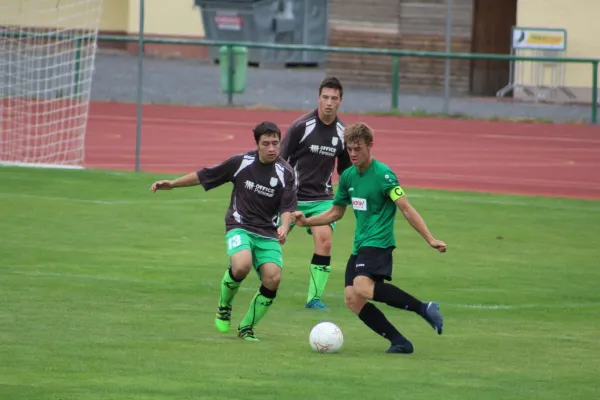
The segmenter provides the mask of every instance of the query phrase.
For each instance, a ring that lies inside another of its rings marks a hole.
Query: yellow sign
[[[513,27],[512,44],[513,49],[524,49],[547,50],[563,51],[566,50],[566,30],[562,29],[530,28]]]

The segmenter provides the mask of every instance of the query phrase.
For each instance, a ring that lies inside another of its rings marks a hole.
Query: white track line
[[[492,204],[504,206],[529,207],[533,207],[537,209],[564,210],[595,212],[600,212],[600,202],[593,202],[599,207],[583,207],[563,205],[553,205],[540,203],[539,201],[533,199],[529,202],[512,200],[496,199],[487,199],[475,197],[463,196],[438,196],[432,195],[412,194],[408,193],[408,198],[417,198],[441,201],[449,201],[462,203],[483,204]],[[553,200],[559,200],[559,199],[552,197]],[[573,199],[567,199],[570,201]]]
[[[556,204],[558,205],[544,204],[534,199],[529,202],[498,199],[489,199],[465,196],[447,196],[425,195],[413,193],[408,195],[411,198],[416,198],[428,200],[445,201],[474,204],[492,204],[502,206],[529,207],[533,207],[537,209],[582,211],[587,212],[600,213],[600,201],[590,201],[590,207],[582,207]],[[161,205],[195,203],[204,203],[213,202],[227,204],[230,199],[220,198],[204,198],[200,197],[196,199],[179,199],[175,198],[158,200],[105,200],[83,199],[53,196],[41,196],[28,194],[4,192],[0,192],[0,197],[5,197],[26,198],[45,201],[59,201],[101,205],[140,205],[144,204]],[[597,207],[593,207],[594,203]]]
[[[133,205],[148,204],[161,205],[177,203],[194,203],[217,202],[224,202],[224,199],[203,198],[195,199],[174,199],[152,200],[103,200],[81,199],[64,197],[42,196],[26,194],[0,192],[0,197],[8,197],[27,198],[46,201],[55,201],[72,202],[88,204],[109,205]]]
[[[189,283],[189,281],[174,281],[150,280],[104,276],[81,274],[57,273],[52,272],[5,270],[0,270],[1,274],[19,275],[23,276],[55,278],[65,279],[66,278],[99,281],[130,283],[170,285],[180,283]],[[600,306],[600,302],[570,302],[572,303],[548,304],[519,304],[515,305],[503,304],[470,304],[448,303],[441,303],[441,307],[465,309],[498,310],[513,310],[537,308],[544,309],[557,309],[589,307],[595,308]],[[196,282],[199,286],[218,288],[220,283],[210,282]],[[298,296],[306,296],[305,292],[288,291],[284,289],[287,295]],[[344,298],[343,293],[329,293],[328,297],[340,299]],[[256,292],[256,287],[242,287],[239,290],[247,292]]]
[[[404,170],[397,174],[401,177],[406,177],[428,179],[441,179],[447,181],[474,182],[478,182],[482,181],[488,183],[526,185],[530,186],[535,185],[547,187],[569,187],[577,189],[584,188],[600,189],[600,183],[566,180],[555,180],[539,178],[513,178],[497,176],[476,175],[466,174],[444,173],[433,173]],[[483,163],[481,167],[485,166]]]

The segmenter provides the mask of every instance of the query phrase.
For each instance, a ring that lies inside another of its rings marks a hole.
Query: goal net
[[[84,144],[99,23],[103,0],[0,0],[0,164],[77,168],[82,167],[84,159]]]

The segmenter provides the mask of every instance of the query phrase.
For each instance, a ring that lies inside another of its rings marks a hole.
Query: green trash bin
[[[245,89],[246,83],[248,59],[248,50],[246,47],[238,46],[232,46],[233,70],[233,93],[243,93]],[[224,93],[228,92],[229,67],[230,62],[228,46],[220,46],[220,59],[219,63],[220,67],[220,81],[221,89]]]

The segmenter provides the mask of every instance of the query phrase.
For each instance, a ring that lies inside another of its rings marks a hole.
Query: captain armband
[[[397,186],[390,190],[389,195],[392,201],[396,202],[395,201],[405,195],[405,193],[403,189],[399,186]]]

